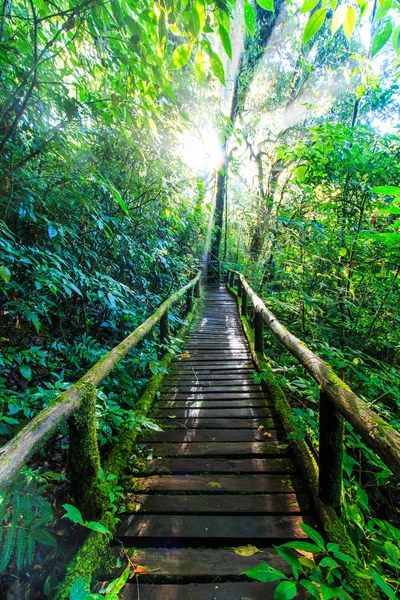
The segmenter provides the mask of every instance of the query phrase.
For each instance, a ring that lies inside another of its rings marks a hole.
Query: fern
[[[34,481],[23,478],[15,482],[13,489],[0,496],[0,544],[2,549],[0,559],[0,574],[8,567],[11,561],[15,560],[17,569],[31,565],[34,559],[36,544],[43,544],[56,547],[55,540],[46,528],[53,520],[53,513],[51,505],[42,495],[46,490],[44,485],[37,486]]]

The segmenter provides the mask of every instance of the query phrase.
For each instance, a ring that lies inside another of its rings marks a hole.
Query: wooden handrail
[[[82,400],[89,390],[97,386],[126,355],[133,348],[144,338],[161,319],[167,317],[169,309],[186,293],[195,288],[195,296],[199,297],[201,271],[198,271],[196,276],[186,285],[163,302],[155,312],[133,332],[89,369],[85,375],[76,383],[56,397],[51,404],[36,415],[19,433],[0,449],[0,492],[6,488],[26,463],[32,454],[40,449],[53,431],[78,409]],[[162,336],[166,334],[162,331]]]
[[[321,394],[321,403],[327,400],[354,428],[356,432],[360,434],[366,445],[374,451],[391,471],[400,479],[400,433],[393,428],[349,388],[334,372],[327,364],[279,322],[272,312],[268,310],[259,296],[254,292],[241,273],[228,268],[228,282],[233,288],[233,282],[236,274],[239,283],[238,287],[241,293],[245,292],[251,299],[255,313],[255,338],[259,345],[255,349],[262,352],[262,326],[264,322],[276,337],[303,366],[320,386]],[[320,435],[320,443],[325,443],[324,435]],[[328,421],[324,416],[323,422]],[[322,466],[320,462],[320,469],[322,472]]]

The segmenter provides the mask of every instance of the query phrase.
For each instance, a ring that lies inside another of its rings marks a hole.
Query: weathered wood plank
[[[226,474],[241,473],[296,473],[296,467],[292,459],[286,458],[251,458],[229,459],[225,460],[205,458],[185,458],[169,457],[157,458],[147,462],[145,465],[138,465],[138,474],[147,474],[151,475],[158,474],[191,474],[214,473]]]
[[[276,440],[259,442],[221,442],[201,443],[193,442],[189,444],[185,443],[152,443],[151,446],[154,456],[201,456],[205,457],[210,456],[241,456],[245,457],[254,455],[263,456],[278,457],[288,456],[290,453],[290,447],[288,443],[282,443]]]
[[[145,538],[151,543],[159,543],[161,547],[188,544],[210,544],[221,543],[225,546],[235,544],[239,540],[246,543],[261,542],[266,545],[272,543],[295,539],[308,539],[299,524],[305,521],[312,525],[317,525],[313,517],[303,517],[295,515],[261,516],[237,515],[233,516],[197,515],[139,515],[121,515],[121,521],[117,528],[116,537],[120,539],[125,543],[133,541],[138,545]]]
[[[253,515],[260,514],[300,514],[307,515],[310,511],[310,504],[306,495],[289,493],[259,494],[193,495],[151,495],[132,493],[127,495],[127,500],[125,507],[126,513],[157,514],[247,514]]]
[[[276,475],[270,474],[244,475],[236,476],[211,474],[209,475],[192,475],[150,476],[146,478],[137,477],[130,479],[131,486],[135,488],[134,491],[140,491],[144,493],[176,492],[181,493],[189,492],[223,494],[227,492],[242,493],[251,493],[300,492],[304,490],[304,484],[297,479],[290,476]]]
[[[274,412],[269,409],[259,408],[209,408],[202,407],[200,408],[177,408],[159,409],[157,412],[157,417],[163,419],[173,416],[179,419],[184,418],[232,418],[239,419],[265,417],[272,417]]]
[[[277,582],[268,583],[240,582],[220,582],[216,583],[195,583],[180,585],[166,584],[162,585],[142,584],[138,588],[136,583],[128,583],[120,594],[122,600],[156,600],[239,600],[243,599],[250,600],[273,600],[275,590],[278,584]],[[297,598],[305,598],[302,590]]]
[[[202,408],[213,409],[219,408],[220,409],[240,408],[244,409],[255,408],[264,408],[267,406],[272,406],[272,402],[267,405],[267,401],[261,399],[239,400],[209,400],[208,399],[199,401],[195,400],[178,401],[172,400],[166,401],[160,400],[157,405],[160,409],[175,408],[185,408],[198,409]]]
[[[253,419],[232,419],[227,418],[223,419],[219,418],[197,419],[193,418],[177,419],[166,418],[168,419],[161,419],[159,423],[163,426],[171,426],[189,429],[195,429],[199,428],[208,429],[258,429],[261,425],[266,429],[281,429],[282,425],[277,418]]]
[[[173,393],[163,393],[160,395],[160,399],[165,400],[198,400],[217,399],[221,400],[256,399],[262,399],[266,398],[266,394],[263,392],[223,392],[217,392],[211,393],[205,392]]]
[[[246,442],[265,441],[271,439],[285,439],[285,433],[283,429],[256,430],[246,429],[190,429],[180,428],[178,429],[166,429],[161,432],[153,432],[151,439],[151,443],[160,442],[182,442],[188,443],[195,442]]]

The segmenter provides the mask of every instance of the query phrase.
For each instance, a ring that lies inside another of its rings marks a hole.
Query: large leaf
[[[327,11],[325,8],[321,8],[314,13],[310,18],[305,28],[303,36],[303,45],[307,44],[309,40],[313,37],[322,26],[325,20]]]
[[[169,69],[178,69],[184,66],[189,60],[191,52],[191,48],[190,44],[186,44],[178,47],[174,51],[169,65]]]
[[[70,504],[65,504],[64,503],[63,508],[67,511],[65,515],[62,516],[62,518],[68,518],[75,523],[77,523],[83,525],[83,518],[81,512],[77,508]]]
[[[287,576],[283,573],[267,564],[261,564],[245,572],[246,575],[251,578],[266,583],[274,581],[279,581],[283,579],[287,580]]]
[[[260,6],[265,10],[274,11],[274,0],[256,0],[259,5]]]
[[[111,592],[112,592],[116,594],[121,591],[126,582],[129,577],[130,569],[130,565],[128,565],[123,572],[120,577],[114,580],[107,586],[106,591],[107,594]]]
[[[0,265],[0,277],[7,283],[8,283],[11,277],[11,273],[9,269],[5,266],[4,265]]]
[[[200,49],[199,49],[196,54],[194,65],[195,74],[198,81],[201,82],[204,80],[206,69],[206,64],[204,55]]]
[[[225,77],[224,68],[221,60],[217,54],[213,53],[210,59],[210,66],[211,70],[213,73],[219,80],[222,85],[225,85]]]
[[[397,596],[392,588],[387,584],[383,578],[377,571],[371,570],[370,571],[373,579],[379,588],[392,600],[398,600],[398,596]]]
[[[275,591],[274,596],[274,600],[292,600],[296,596],[297,592],[297,588],[294,582],[290,581],[282,581],[278,586]]]
[[[290,542],[283,544],[283,548],[284,547],[311,552],[311,553],[320,552],[320,548],[316,545],[308,542],[298,541],[294,541],[296,542]]]
[[[311,539],[315,542],[321,550],[325,550],[325,546],[324,541],[321,535],[311,527],[305,523],[301,523],[300,526],[302,529],[308,536]]]
[[[389,40],[391,36],[393,28],[392,22],[390,20],[385,23],[381,23],[381,24],[376,31],[373,37],[371,48],[371,58],[375,56],[385,45]]]
[[[256,19],[255,12],[253,7],[249,2],[248,0],[245,0],[244,5],[244,19],[247,29],[251,36],[254,36],[256,24]]]
[[[85,600],[90,591],[87,585],[82,578],[78,578],[72,585],[70,591],[70,600]]]
[[[303,14],[309,12],[318,4],[319,0],[305,0],[300,10],[300,13]]]
[[[386,195],[399,196],[400,194],[400,187],[388,185],[384,185],[386,186],[379,186],[372,188],[371,192],[378,194]]]
[[[231,41],[228,33],[222,25],[219,25],[219,35],[223,46],[229,58],[232,59],[232,50]]]
[[[111,531],[109,529],[99,522],[95,521],[88,521],[90,522],[85,522],[84,525],[85,527],[94,531],[100,533],[107,535],[112,535]]]
[[[232,548],[235,553],[241,556],[244,556],[249,557],[261,551],[258,548],[252,545],[248,545],[246,546],[242,546],[234,548]]]
[[[22,376],[29,381],[32,379],[32,370],[30,366],[26,364],[22,364],[21,366],[20,364],[20,371]]]
[[[341,4],[335,11],[332,20],[331,28],[332,30],[332,36],[336,33],[343,23],[346,16],[347,11],[347,7],[345,4]]]
[[[352,35],[355,27],[356,21],[356,13],[355,8],[351,5],[349,5],[347,10],[345,18],[343,24],[343,29],[346,36],[349,41],[350,41]]]

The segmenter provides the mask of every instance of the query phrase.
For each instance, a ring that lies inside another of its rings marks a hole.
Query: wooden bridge
[[[305,482],[297,474],[298,470],[281,422],[266,391],[254,382],[255,365],[242,328],[236,302],[223,286],[205,289],[205,306],[200,319],[188,337],[184,353],[174,361],[173,370],[162,387],[155,414],[164,429],[163,433],[155,433],[142,449],[145,456],[150,453],[154,456],[129,483],[133,491],[129,499],[136,512],[122,517],[115,536],[127,547],[135,546],[133,562],[144,566],[154,573],[141,582],[127,585],[121,597],[131,600],[200,600],[253,598],[272,598],[276,583],[237,582],[239,573],[261,563],[270,562],[277,568],[287,571],[288,566],[273,550],[272,545],[306,537],[299,524],[303,520],[311,525],[317,525]],[[235,553],[233,548],[254,543],[262,552],[246,558]]]
[[[136,407],[138,416],[153,410],[165,429],[138,443],[136,431],[125,427],[102,467],[119,478],[125,469],[130,512],[123,515],[113,540],[131,549],[131,562],[149,572],[129,582],[122,593],[127,600],[234,600],[272,597],[274,584],[253,583],[238,575],[265,561],[284,572],[289,570],[272,549],[272,545],[305,537],[300,522],[323,529],[328,538],[351,551],[352,543],[340,518],[342,483],[343,427],[345,419],[398,478],[400,474],[400,435],[337,377],[330,367],[285,328],[266,307],[241,274],[227,270],[225,286],[205,287],[203,308],[186,341],[186,346],[180,358],[167,353],[162,360],[165,368],[172,366],[160,389],[163,373],[154,376]],[[87,518],[95,516],[113,530],[113,519],[104,500],[93,505],[93,490],[99,480],[100,456],[96,440],[95,389],[114,367],[158,324],[161,342],[169,335],[169,310],[180,302],[184,314],[193,317],[200,293],[201,272],[160,306],[145,322],[90,369],[78,382],[61,394],[0,450],[0,492],[7,490],[32,455],[39,450],[62,423],[68,418],[70,437],[70,477],[75,489],[75,502]],[[286,439],[293,426],[290,407],[273,377],[263,353],[264,328],[276,336],[320,385],[319,452],[317,461],[304,440]],[[54,594],[55,600],[68,600],[72,583],[84,572],[87,580],[96,576],[107,542],[103,533],[92,532],[69,568],[66,579]],[[254,544],[263,551],[247,557],[233,548]],[[254,371],[262,370],[268,383],[267,390],[254,382]],[[144,460],[132,463],[131,455],[142,451]]]

